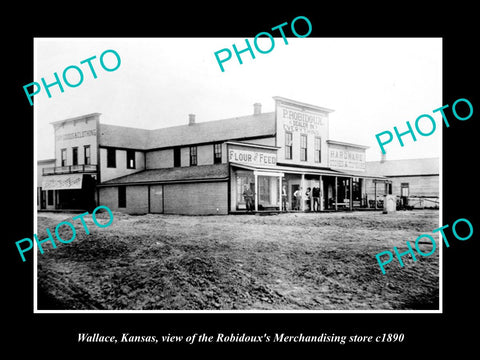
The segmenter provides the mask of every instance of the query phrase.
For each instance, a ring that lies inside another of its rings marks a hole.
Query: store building
[[[105,204],[112,210],[136,213],[192,214],[197,215],[234,213],[247,211],[244,191],[250,188],[255,211],[281,210],[282,206],[282,194],[288,210],[306,211],[317,205],[312,196],[318,194],[318,211],[367,208],[367,180],[389,185],[390,180],[378,174],[371,175],[366,170],[365,146],[337,141],[329,139],[329,109],[281,97],[274,97],[275,111],[262,114],[260,103],[254,104],[253,114],[229,119],[197,123],[194,114],[189,115],[188,124],[155,130],[149,130],[104,124],[100,123],[100,114],[96,113],[55,122],[55,160],[39,162],[38,176],[42,179],[37,183],[39,196],[53,196],[53,204],[42,207],[42,201],[38,201],[38,209],[82,209]],[[301,199],[294,199],[295,192],[301,194]],[[382,186],[387,191],[390,186]],[[311,190],[307,197],[307,189]]]
[[[96,202],[96,187],[99,177],[98,160],[97,131],[100,114],[97,113],[61,121],[53,122],[55,134],[55,158],[37,162],[37,206],[38,210],[69,209],[94,209]]]

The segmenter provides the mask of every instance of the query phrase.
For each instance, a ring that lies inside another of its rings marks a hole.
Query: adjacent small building
[[[439,158],[401,159],[403,160],[387,160],[384,155],[381,161],[366,162],[366,166],[367,172],[373,175],[382,175],[391,181],[388,191],[399,199],[404,198],[408,199],[408,206],[416,208],[439,208],[439,175]],[[375,181],[371,180],[367,182],[367,197],[371,199],[378,198],[375,194]]]
[[[380,183],[378,195],[388,193],[392,180],[379,173],[369,173],[365,154],[366,146],[329,139],[329,115],[333,110],[315,105],[275,96],[275,111],[263,113],[260,104],[255,103],[253,114],[215,121],[197,122],[194,114],[190,114],[185,125],[149,130],[101,123],[99,112],[53,122],[55,133],[55,159],[38,161],[38,209],[91,209],[99,205],[106,205],[112,210],[135,214],[152,213],[201,215],[246,212],[245,190],[252,192],[255,211],[281,210],[283,201],[288,210],[306,211],[310,208],[312,192],[307,197],[307,189],[317,188],[320,211],[350,210],[368,207],[369,183]],[[299,194],[301,198],[296,200],[293,194]]]

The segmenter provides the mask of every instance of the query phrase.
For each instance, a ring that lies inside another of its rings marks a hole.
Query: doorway
[[[300,210],[301,208],[301,198],[300,185],[298,184],[292,184],[291,187],[291,195],[292,193],[291,200],[291,210]],[[298,190],[300,195],[300,199],[296,198],[294,195],[297,190]]]

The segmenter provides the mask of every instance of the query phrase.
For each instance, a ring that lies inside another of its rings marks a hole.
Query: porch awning
[[[42,190],[59,190],[82,189],[82,184],[83,174],[65,174],[63,175],[58,175],[44,176],[42,180]]]
[[[320,175],[336,175],[340,177],[341,173],[333,171],[328,170],[306,169],[284,166],[279,166],[265,167],[250,165],[241,164],[233,162],[230,162],[230,165],[240,168],[255,171],[283,173],[297,174]]]
[[[253,171],[259,174],[259,175],[272,176],[284,176],[283,172],[279,171],[278,167],[273,168],[265,167],[261,167],[242,164],[231,162],[230,163],[230,164],[236,167],[244,169]]]
[[[230,162],[230,165],[240,168],[256,171],[279,172],[287,173],[291,174],[316,175],[332,176],[343,177],[353,177],[372,178],[380,180],[386,180],[384,176],[374,175],[364,172],[342,171],[331,169],[324,169],[302,168],[290,166],[278,165],[270,167],[264,167]]]

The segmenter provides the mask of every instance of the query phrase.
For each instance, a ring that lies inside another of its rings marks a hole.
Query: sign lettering
[[[317,136],[321,136],[321,127],[326,125],[325,117],[321,115],[316,113],[312,113],[304,111],[299,111],[289,108],[279,107],[278,111],[278,115],[282,121],[284,130],[290,132],[298,132],[306,134],[312,134]]]
[[[248,150],[234,149],[229,149],[229,161],[232,162],[242,163],[254,165],[271,166],[276,165],[276,155],[274,154]]]
[[[365,171],[365,154],[361,152],[349,150],[331,148],[329,151],[329,166],[346,170]]]
[[[91,129],[93,130],[87,130],[79,132],[70,133],[56,136],[56,140],[59,141],[69,140],[71,139],[87,137],[92,136],[96,136],[96,129]]]

